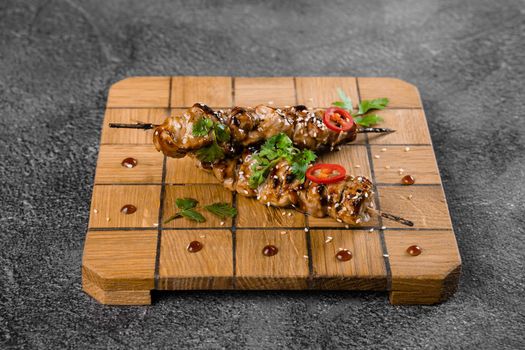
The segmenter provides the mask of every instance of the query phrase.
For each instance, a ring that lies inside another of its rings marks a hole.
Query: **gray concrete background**
[[[525,108],[525,4],[523,0],[493,1],[412,0],[400,1],[261,1],[81,1],[66,0],[32,1],[1,0],[0,11],[0,347],[27,348],[138,348],[170,347],[231,348],[335,348],[365,346],[377,348],[524,348],[524,282]],[[81,292],[80,265],[104,107],[109,85],[129,75],[342,75],[399,77],[417,85],[421,91],[463,261],[463,272],[459,293],[441,306],[392,307],[382,293],[185,293],[155,294],[155,304],[150,307],[103,307]]]

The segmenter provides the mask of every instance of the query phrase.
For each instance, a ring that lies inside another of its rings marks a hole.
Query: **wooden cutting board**
[[[241,78],[237,77],[134,77],[117,82],[110,89],[105,116],[82,265],[83,290],[103,304],[151,304],[150,290],[303,290],[307,289],[388,291],[392,304],[431,304],[446,300],[457,288],[461,262],[419,93],[416,87],[406,82],[390,78],[320,77]],[[355,101],[384,97],[390,98],[389,108],[377,113],[385,119],[381,126],[393,128],[398,131],[389,135],[360,134],[355,142],[321,157],[322,162],[342,163],[352,175],[367,175],[376,183],[377,208],[413,220],[416,226],[409,228],[379,217],[364,225],[347,228],[330,218],[312,218],[292,210],[271,208],[225,190],[212,175],[197,169],[190,160],[166,158],[152,146],[152,131],[108,128],[110,122],[128,123],[141,122],[161,123],[166,116],[178,114],[196,102],[203,102],[216,109],[261,104],[280,106],[303,104],[310,107],[327,107],[338,98],[336,90],[339,86]],[[223,221],[208,215],[205,223],[199,224],[181,218],[163,226],[163,221],[175,212],[175,199],[179,197],[194,197],[202,203],[229,202],[238,209],[238,217]],[[341,249],[349,249],[354,256],[349,262],[339,262],[334,255]],[[271,257],[264,256],[261,251],[268,243],[278,247],[279,253]],[[406,173],[415,176],[416,184],[404,187],[399,181]],[[189,253],[186,248],[194,240],[201,242],[204,248],[197,253]],[[129,203],[138,209],[132,214],[123,214],[120,209]],[[134,158],[138,164],[131,169],[122,165],[125,158]],[[421,247],[421,255],[409,255],[407,248],[414,245]]]

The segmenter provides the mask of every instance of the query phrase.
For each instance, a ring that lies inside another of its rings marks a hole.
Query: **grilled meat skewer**
[[[247,197],[254,197],[264,205],[280,207],[294,207],[314,217],[322,217],[329,216],[340,222],[353,225],[368,222],[370,217],[369,208],[374,208],[373,197],[373,184],[365,177],[346,176],[343,181],[336,183],[323,185],[307,180],[303,182],[298,180],[292,172],[290,164],[284,159],[280,160],[270,172],[264,182],[256,188],[250,188],[249,180],[253,172],[253,150],[245,149],[240,157],[224,159],[212,165],[196,160],[199,167],[212,172],[219,181],[228,189]]]
[[[281,109],[260,105],[253,108],[236,107],[231,110],[223,111],[214,111],[205,105],[197,103],[180,116],[169,117],[160,125],[155,126],[154,137],[155,148],[168,156],[176,158],[180,158],[191,152],[211,144],[213,139],[211,134],[198,137],[193,135],[193,126],[202,118],[207,118],[217,123],[224,125],[229,129],[230,139],[227,145],[223,145],[226,155],[238,152],[238,149],[260,144],[271,137],[280,133],[284,133],[292,140],[294,145],[301,149],[309,149],[316,152],[331,150],[339,145],[351,142],[356,138],[358,130],[355,122],[349,131],[337,132],[329,129],[323,122],[324,109],[309,110],[304,106],[294,106]],[[389,132],[394,131],[389,129],[367,128],[368,132]]]

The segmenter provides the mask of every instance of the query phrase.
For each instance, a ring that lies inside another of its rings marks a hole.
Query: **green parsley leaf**
[[[206,221],[206,220],[203,215],[193,209],[189,209],[185,210],[180,211],[180,215],[191,220],[201,223]]]
[[[203,117],[201,117],[193,126],[192,134],[195,136],[200,137],[207,136],[214,125],[214,123],[211,119]]]
[[[220,202],[222,203],[216,203],[209,205],[205,206],[204,208],[213,214],[221,218],[221,219],[225,219],[228,217],[233,217],[237,215],[237,210],[229,205],[228,203],[224,203]]]
[[[230,140],[230,130],[226,125],[219,123],[215,123],[214,126],[214,131],[215,137],[218,142],[226,142]]]
[[[354,117],[354,119],[355,123],[361,126],[368,127],[379,123],[383,121],[383,118],[377,115],[373,114],[369,115],[361,116],[358,116]]]
[[[271,171],[277,163],[284,159],[291,164],[292,172],[300,181],[304,181],[306,170],[309,164],[316,159],[315,153],[309,150],[305,150],[301,151],[297,148],[293,146],[292,140],[284,133],[280,133],[269,138],[261,147],[260,151],[255,153],[252,157],[255,161],[252,167],[252,173],[249,180],[249,187],[256,188],[265,181]]]
[[[378,110],[384,109],[388,104],[390,99],[386,98],[377,98],[379,99],[368,100],[364,100],[359,103],[359,106],[358,115],[361,115],[366,113],[371,110],[377,109]]]
[[[333,102],[332,105],[340,108],[346,109],[346,105],[345,103],[340,101],[335,101],[337,102]]]
[[[203,162],[213,162],[224,157],[224,150],[218,145],[216,141],[215,140],[212,144],[206,147],[201,148],[196,151],[196,155],[199,160]]]
[[[337,89],[338,94],[342,101],[337,101],[332,103],[332,105],[345,109],[351,112],[353,111],[353,105],[351,100],[344,92],[341,88]]]
[[[166,220],[165,219],[164,224],[166,224],[172,221],[177,218],[182,217],[181,213],[179,212],[175,214],[170,217]]]
[[[196,199],[190,198],[177,198],[176,201],[176,206],[180,209],[185,210],[193,208],[198,204],[198,201]]]
[[[317,157],[313,151],[309,150],[304,150],[296,155],[293,159],[291,168],[292,172],[301,182],[305,182],[306,171],[310,163],[314,161]]]

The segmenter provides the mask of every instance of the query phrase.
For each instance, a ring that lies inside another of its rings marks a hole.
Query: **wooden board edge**
[[[100,303],[107,305],[151,305],[151,290],[122,290],[110,291],[102,289],[94,282],[93,282],[85,272],[83,267],[82,272],[82,290],[87,294]]]
[[[440,279],[434,279],[428,280],[415,278],[403,280],[410,287],[389,291],[389,297],[390,303],[394,305],[428,305],[437,304],[445,301],[454,295],[458,288],[461,271],[461,261],[459,264],[450,270]],[[423,285],[425,281],[429,284]]]

